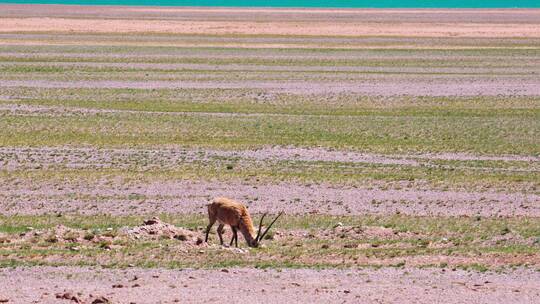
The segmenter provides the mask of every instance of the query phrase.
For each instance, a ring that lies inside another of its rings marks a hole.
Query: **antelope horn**
[[[283,213],[283,212],[284,211],[280,212],[277,216],[266,229],[263,233],[258,240],[262,240],[267,233],[270,229],[272,226]]]
[[[255,239],[258,242],[260,234],[261,234],[262,225],[264,217],[268,214],[266,213],[264,213],[261,218],[260,221],[257,235]]]

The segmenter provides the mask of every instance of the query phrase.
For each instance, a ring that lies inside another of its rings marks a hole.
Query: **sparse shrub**
[[[109,230],[105,232],[104,231],[103,236],[104,236],[113,238],[117,236],[117,232],[113,230]]]
[[[99,247],[105,249],[110,249],[111,247],[111,242],[106,240],[103,240],[99,242]]]
[[[45,239],[46,242],[52,243],[56,243],[58,242],[58,238],[57,235],[53,234],[48,235]]]
[[[118,239],[114,240],[112,244],[117,245],[125,245],[127,244],[126,240],[121,239]]]
[[[406,261],[403,261],[399,262],[393,265],[394,267],[398,267],[399,268],[404,267],[406,263],[404,262]]]
[[[79,234],[77,232],[73,231],[68,231],[63,237],[65,240],[73,242],[77,241],[79,237]]]
[[[176,239],[181,241],[185,241],[187,240],[187,236],[183,234],[177,234],[173,237]]]
[[[430,243],[430,241],[426,240],[421,240],[418,242],[418,246],[423,248],[427,247]]]

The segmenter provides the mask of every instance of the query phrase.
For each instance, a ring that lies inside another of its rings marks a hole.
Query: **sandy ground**
[[[147,183],[114,183],[107,179],[100,182],[63,183],[39,184],[17,181],[0,184],[0,212],[7,214],[39,214],[62,213],[89,214],[114,214],[118,215],[160,213],[206,213],[206,205],[211,198],[218,196],[228,196],[239,200],[247,204],[253,213],[267,212],[276,213],[283,210],[288,214],[315,214],[352,215],[372,214],[389,215],[398,213],[410,215],[433,216],[540,216],[540,196],[533,194],[485,192],[466,192],[408,189],[398,190],[370,188],[362,188],[322,185],[302,185],[290,183],[270,184],[223,182],[164,181]]]
[[[95,7],[2,5],[0,11],[0,68],[15,69],[1,76],[0,88],[34,88],[213,89],[260,90],[271,93],[314,94],[353,94],[373,96],[540,96],[538,53],[540,42],[540,10],[359,10],[235,9]],[[23,72],[36,65],[66,72]],[[96,73],[96,69],[123,69],[115,72]],[[95,70],[73,73],[83,67]],[[282,60],[277,65],[272,59]],[[132,32],[138,35],[121,35]]]
[[[145,33],[152,32],[182,34],[229,35],[314,35],[337,36],[366,36],[370,35],[385,36],[394,36],[398,35],[420,37],[447,36],[466,37],[540,37],[540,25],[534,24],[497,24],[441,23],[428,26],[416,22],[389,24],[366,23],[344,24],[313,22],[266,22],[262,24],[257,22],[241,21],[234,22],[218,21],[190,21],[130,20],[111,20],[48,18],[1,18],[0,23],[0,30],[6,32],[79,32],[106,33],[110,32],[123,33]]]
[[[528,67],[476,67],[473,72],[470,68],[462,67],[439,67],[435,68],[423,67],[377,67],[355,66],[297,66],[291,65],[285,66],[261,66],[230,64],[226,65],[227,71],[250,72],[276,72],[307,73],[314,74],[331,72],[342,73],[350,72],[349,76],[353,73],[370,73],[385,72],[418,74],[445,73],[457,75],[461,74],[476,75],[497,74],[512,73],[524,75],[534,73],[540,69],[539,64],[533,60],[522,63]],[[29,67],[50,67],[79,68],[87,67],[92,68],[114,68],[138,71],[136,70],[150,69],[153,71],[161,71],[168,72],[172,71],[199,70],[201,74],[223,71],[225,67],[209,64],[156,63],[121,63],[101,62],[97,63],[91,62],[55,62],[51,63],[41,62],[36,63],[14,62],[0,62],[0,67],[20,66]],[[6,54],[11,57],[21,58],[30,54],[23,54],[16,55]],[[4,55],[0,52],[0,56]],[[442,58],[439,60],[446,60]]]
[[[104,6],[85,6],[82,10],[81,6],[69,5],[4,5],[1,16],[22,17],[65,17],[70,16],[74,17],[87,16],[99,17],[104,16],[113,18],[126,17],[142,19],[178,19],[183,20],[187,19],[226,20],[237,19],[257,21],[273,19],[317,20],[334,17],[335,19],[353,21],[359,18],[372,22],[382,22],[395,21],[400,18],[407,20],[415,20],[419,22],[447,22],[472,21],[480,23],[537,23],[538,10],[534,9],[434,9],[340,9],[294,8],[228,8],[208,7],[204,8],[198,7],[148,7]]]
[[[347,215],[375,214],[390,215],[397,213],[412,215],[441,216],[540,216],[540,196],[535,192],[479,190],[438,190],[419,182],[389,183],[370,181],[360,186],[352,186],[282,182],[272,183],[234,180],[226,181],[147,180],[125,182],[120,175],[115,178],[63,181],[60,185],[58,180],[37,182],[30,179],[10,179],[0,184],[0,212],[7,214],[39,214],[56,213],[109,214],[168,213],[205,213],[205,206],[210,199],[216,196],[229,196],[247,203],[253,212],[277,212],[282,210],[290,214],[324,214]],[[271,147],[255,150],[240,150],[236,151],[192,149],[109,149],[43,147],[39,148],[0,148],[0,169],[8,171],[35,170],[86,169],[95,170],[108,169],[137,170],[141,172],[148,170],[176,170],[186,163],[201,162],[208,166],[224,166],[232,158],[239,167],[264,167],[275,161],[295,161],[312,162],[309,166],[317,166],[316,162],[340,162],[351,165],[392,165],[406,167],[430,166],[440,168],[430,162],[437,160],[470,161],[500,161],[522,163],[518,167],[490,168],[466,167],[466,164],[455,165],[462,170],[511,170],[537,172],[539,162],[538,157],[509,155],[490,156],[446,153],[442,154],[388,155],[287,147]]]
[[[263,270],[240,268],[221,270],[191,270],[137,269],[117,270],[69,267],[33,267],[33,268],[0,269],[0,299],[10,300],[6,303],[75,303],[55,297],[71,296],[86,302],[99,297],[104,297],[115,303],[177,303],[237,302],[242,301],[256,303],[441,303],[535,303],[540,296],[540,271],[519,269],[502,273],[481,273],[435,269],[401,269],[397,268],[348,270]]]
[[[273,146],[250,150],[222,150],[182,148],[138,149],[133,148],[115,149],[82,148],[64,147],[0,147],[0,169],[12,170],[38,166],[43,167],[62,165],[68,168],[117,167],[126,167],[144,164],[149,167],[155,167],[165,169],[173,167],[180,162],[209,160],[213,157],[237,158],[262,161],[273,160],[317,161],[416,166],[428,166],[428,161],[435,160],[474,161],[491,161],[522,162],[529,163],[529,171],[535,171],[540,162],[540,156],[504,155],[480,155],[468,153],[397,154],[388,155],[341,150],[330,150],[322,148],[310,148],[279,146]],[[40,114],[44,111],[48,111],[51,107],[17,106],[16,108],[6,107],[9,111],[27,107],[29,111]],[[4,110],[4,105],[0,104],[0,111]],[[65,108],[66,112],[74,108]]]
[[[268,92],[304,94],[353,93],[371,96],[393,96],[400,95],[423,96],[487,96],[502,95],[517,96],[540,95],[540,81],[536,79],[500,79],[496,81],[470,78],[456,81],[446,79],[436,80],[385,80],[381,81],[373,80],[340,83],[309,81],[238,81],[216,82],[174,81],[109,81],[105,80],[85,81],[59,81],[37,80],[2,80],[0,87],[64,88],[85,88],[162,89],[210,89],[214,88],[229,89],[263,89]]]
[[[311,10],[246,9],[242,10],[226,9],[137,8],[126,9],[122,7],[81,9],[76,6],[55,6],[36,11],[35,7],[20,5],[3,5],[0,9],[0,31],[5,32],[113,32],[124,33],[133,32],[146,33],[151,32],[185,34],[203,34],[218,35],[231,34],[256,35],[372,36],[463,37],[540,37],[540,10],[489,10],[485,11],[461,10],[450,13],[443,10],[418,10],[406,11],[392,10],[388,12],[381,10]]]

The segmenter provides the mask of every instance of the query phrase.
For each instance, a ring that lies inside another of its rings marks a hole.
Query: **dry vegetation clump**
[[[70,228],[63,225],[58,225],[51,229],[35,230],[31,228],[28,232],[20,234],[22,241],[30,241],[43,240],[47,242],[54,243],[80,243],[84,241],[84,230],[74,228]]]
[[[198,245],[202,243],[201,235],[197,232],[187,229],[181,227],[177,227],[171,224],[163,222],[156,217],[151,218],[153,219],[145,220],[142,225],[131,228],[125,227],[120,229],[120,233],[134,239],[149,239],[153,240],[166,239],[173,239]]]
[[[180,241],[183,246],[202,246],[203,241],[199,232],[194,231],[163,222],[159,218],[155,217],[144,221],[142,225],[133,227],[124,227],[117,230],[110,228],[104,230],[98,229],[80,229],[67,227],[63,225],[58,225],[52,228],[46,229],[38,229],[28,228],[29,231],[16,235],[0,234],[0,243],[37,243],[42,242],[54,244],[54,243],[63,244],[98,245],[109,250],[117,244],[124,243],[129,240],[152,240],[157,241],[161,240],[172,239]]]

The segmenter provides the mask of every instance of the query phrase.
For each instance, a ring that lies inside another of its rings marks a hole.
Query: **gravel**
[[[126,184],[120,181],[105,180],[101,182],[64,183],[60,186],[56,184],[40,184],[37,188],[35,184],[23,183],[5,183],[0,185],[0,214],[40,214],[59,213],[124,215],[137,214],[178,213],[206,213],[206,205],[212,197],[221,196],[231,197],[247,204],[253,213],[284,211],[288,214],[298,214],[363,215],[367,214],[388,215],[399,214],[425,216],[521,216],[540,217],[540,195],[516,193],[441,191],[437,190],[361,188],[320,184],[306,185],[289,183],[263,184],[243,182],[168,181]]]
[[[345,82],[289,81],[285,82],[275,81],[243,81],[239,82],[229,81],[218,82],[206,81],[161,81],[157,80],[141,81],[110,81],[106,80],[84,81],[17,80],[2,80],[0,87],[64,88],[105,88],[128,89],[173,89],[177,88],[202,89],[218,88],[223,89],[263,89],[270,92],[305,94],[354,93],[370,96],[399,96],[403,95],[418,96],[495,96],[500,95],[517,96],[535,96],[540,95],[540,81],[536,79],[524,79],[505,77],[500,77],[492,79],[476,79],[471,77],[466,79],[418,79],[392,80],[374,79],[352,82]]]
[[[94,268],[60,267],[33,267],[29,268],[6,268],[0,270],[0,299],[8,299],[10,303],[69,303],[69,300],[58,300],[57,295],[73,294],[82,300],[104,297],[115,303],[198,303],[221,302],[288,303],[372,303],[536,303],[540,295],[540,272],[526,269],[511,270],[501,273],[490,272],[482,273],[459,270],[394,268],[347,270],[319,270],[301,269],[265,270],[241,268],[230,268],[226,270],[190,270],[140,269],[136,268],[121,270]]]

